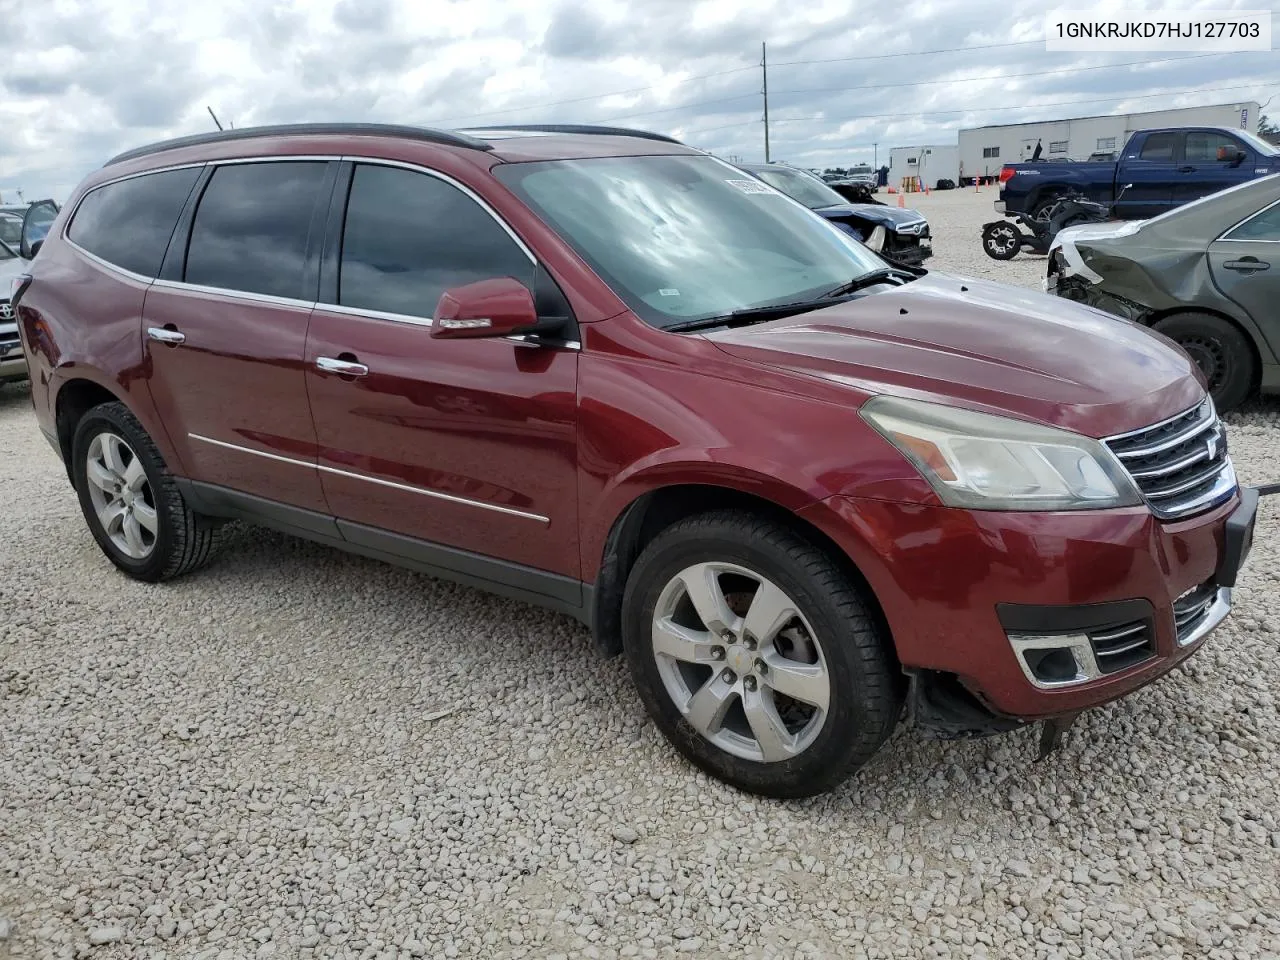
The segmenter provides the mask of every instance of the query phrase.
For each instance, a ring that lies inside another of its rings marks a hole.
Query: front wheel
[[[1243,403],[1251,393],[1255,376],[1253,351],[1245,335],[1234,325],[1218,316],[1202,313],[1183,313],[1169,317],[1155,324],[1154,329],[1173,340],[1190,356],[1204,375],[1211,396],[1219,412],[1228,412]]]
[[[870,759],[894,729],[901,709],[900,677],[886,637],[866,599],[828,555],[782,526],[744,512],[726,511],[695,516],[667,528],[643,551],[629,578],[623,602],[623,639],[634,683],[652,719],[678,750],[700,768],[740,789],[773,797],[803,797],[829,790]]]
[[[1014,258],[1020,250],[1022,243],[1022,234],[1013,224],[1006,222],[993,222],[984,226],[982,237],[983,247],[988,256],[994,259],[1004,261]]]

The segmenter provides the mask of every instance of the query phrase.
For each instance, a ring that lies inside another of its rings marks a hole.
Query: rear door
[[[1280,301],[1280,200],[1230,230],[1209,247],[1212,276],[1217,287],[1250,316],[1274,352],[1280,352],[1280,313],[1276,306]]]
[[[302,370],[307,327],[316,297],[319,247],[337,162],[287,158],[210,165],[186,210],[157,282],[149,290],[143,307],[144,374],[173,445],[180,451],[191,479],[258,499],[239,498],[241,508],[257,507],[276,522],[308,522],[295,512],[282,516],[269,501],[327,513],[316,467],[316,443]]]
[[[1186,133],[1183,161],[1180,166],[1175,197],[1179,205],[1227,188],[1252,177],[1257,156],[1243,142],[1227,133],[1213,130],[1191,130]],[[1245,153],[1245,159],[1237,163],[1233,158],[1239,152]],[[1219,159],[1220,152],[1225,152],[1226,159]]]
[[[1174,195],[1185,136],[1179,131],[1167,131],[1132,137],[1116,169],[1115,191],[1117,195],[1128,185],[1117,205],[1117,211],[1124,219],[1144,219],[1159,215],[1175,205]]]

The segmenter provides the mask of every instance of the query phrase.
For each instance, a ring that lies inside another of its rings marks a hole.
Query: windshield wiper
[[[823,298],[830,298],[844,296],[894,277],[901,277],[907,280],[913,280],[917,277],[905,270],[889,267],[871,271],[825,293]]]
[[[771,319],[778,319],[840,303],[846,302],[847,298],[842,296],[825,295],[815,299],[741,309],[722,315],[683,322],[667,326],[663,329],[673,332],[682,332],[713,327],[731,325],[741,322],[761,322]]]

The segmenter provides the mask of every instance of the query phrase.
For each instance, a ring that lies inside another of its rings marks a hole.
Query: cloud
[[[1042,10],[988,0],[943,0],[875,9],[854,0],[755,0],[524,0],[518,5],[491,0],[229,0],[217,4],[185,5],[166,0],[83,0],[5,16],[14,0],[0,0],[8,51],[0,68],[0,190],[65,196],[83,176],[122,148],[211,128],[206,105],[237,125],[320,120],[378,121],[462,126],[541,121],[615,123],[665,131],[726,156],[760,159],[763,151],[760,43],[768,40],[772,156],[816,167],[871,158],[874,143],[881,161],[891,145],[954,141],[958,127],[1268,98],[1280,87],[1280,65],[1273,54],[1049,54],[1044,51]],[[1184,6],[1249,9],[1250,0],[1192,0]],[[1136,0],[1129,7],[1157,8],[1157,0]]]

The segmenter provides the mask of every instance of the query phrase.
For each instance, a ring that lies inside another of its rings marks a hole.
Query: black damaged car
[[[845,231],[854,235],[866,246],[886,258],[907,265],[918,265],[932,255],[929,225],[925,217],[915,210],[892,207],[878,203],[851,203],[819,178],[803,170],[780,163],[739,163],[739,168],[813,210]]]

